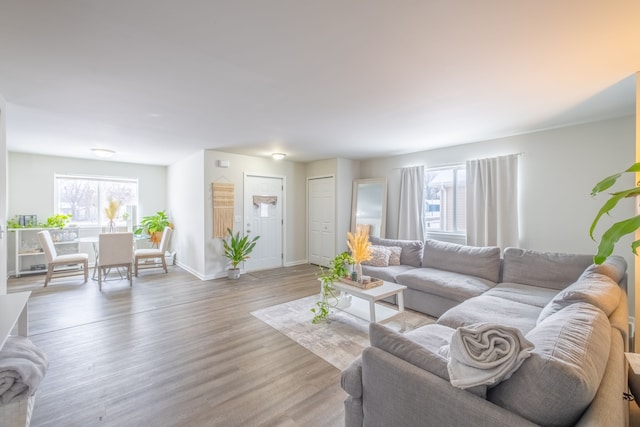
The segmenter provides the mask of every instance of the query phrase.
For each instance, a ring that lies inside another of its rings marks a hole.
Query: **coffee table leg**
[[[404,310],[404,298],[403,291],[401,291],[397,294],[398,310],[400,314],[401,312],[402,322],[402,327],[401,332],[404,332],[406,328],[406,318]]]
[[[374,300],[370,300],[372,301],[369,301],[370,309],[370,322],[376,323],[375,305],[375,301]]]

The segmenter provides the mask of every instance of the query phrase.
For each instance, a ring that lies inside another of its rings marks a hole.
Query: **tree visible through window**
[[[465,233],[466,227],[466,172],[464,164],[451,167],[429,169],[425,170],[425,199],[423,215],[426,233],[433,232]]]
[[[138,198],[138,183],[136,179],[61,175],[55,175],[55,199],[56,213],[71,214],[73,223],[80,225],[94,226],[107,224],[108,220],[105,214],[105,208],[111,199],[117,200],[120,204],[116,225],[121,226],[127,225],[130,220],[137,210]]]

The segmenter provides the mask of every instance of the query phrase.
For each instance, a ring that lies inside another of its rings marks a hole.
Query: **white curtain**
[[[519,247],[517,190],[518,184],[518,154],[468,161],[466,165],[467,195],[467,244],[475,246],[497,246],[503,249],[507,247]]]
[[[400,200],[397,239],[410,240],[424,240],[423,226],[424,188],[424,166],[417,166],[402,169],[401,177]]]

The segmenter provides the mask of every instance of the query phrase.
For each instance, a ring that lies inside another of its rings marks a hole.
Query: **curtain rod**
[[[467,162],[465,161],[474,160],[478,160],[483,158],[477,158],[475,159],[468,159],[460,162],[440,164],[435,165],[431,167],[430,168],[430,169],[439,168],[445,168],[454,166],[463,165]],[[519,153],[502,154],[504,155],[492,156],[494,157],[498,157],[507,156],[511,155],[524,156],[525,152],[517,152]],[[414,165],[410,166],[405,166],[392,168],[392,170],[401,170],[405,168],[415,167],[421,165]],[[487,158],[489,157],[484,157]]]

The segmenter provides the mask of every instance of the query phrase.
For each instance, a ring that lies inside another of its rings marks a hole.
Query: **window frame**
[[[432,172],[451,171],[453,172],[453,192],[452,196],[454,200],[452,217],[453,223],[453,230],[449,231],[440,229],[436,230],[430,230],[427,226],[427,220],[426,216],[423,216],[423,225],[425,238],[429,237],[446,236],[452,237],[456,236],[466,239],[466,211],[464,218],[465,220],[464,229],[460,229],[458,223],[458,211],[460,207],[457,202],[459,188],[459,171],[465,171],[465,192],[466,190],[466,163],[457,163],[431,167],[425,167],[424,171],[425,175],[424,182],[424,190],[425,194],[424,199],[425,206],[427,202],[427,190],[428,186],[427,181],[428,173]],[[442,216],[442,205],[440,211]],[[426,205],[423,209],[424,213]]]
[[[135,207],[134,212],[136,212],[140,202],[139,197],[139,178],[122,177],[102,175],[71,174],[67,173],[54,173],[54,212],[61,213],[60,203],[59,184],[59,179],[74,180],[82,180],[100,183],[101,182],[135,184],[135,205],[130,205]],[[103,205],[103,198],[100,192],[100,185],[98,185],[98,194],[97,196],[98,206],[97,210],[98,214],[97,222],[82,222],[76,225],[80,228],[94,228],[104,226],[103,216],[105,205]],[[137,218],[130,218],[135,222]],[[75,222],[73,218],[70,221]]]

